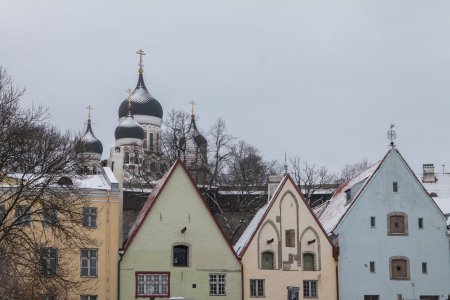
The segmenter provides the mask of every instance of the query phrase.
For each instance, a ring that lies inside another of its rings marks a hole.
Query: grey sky
[[[27,88],[25,104],[43,104],[50,107],[53,122],[64,129],[82,130],[86,119],[85,106],[93,105],[94,132],[104,145],[104,158],[108,155],[117,121],[117,110],[128,88],[134,88],[137,80],[137,48],[146,50],[144,75],[148,89],[161,103],[166,114],[172,108],[190,110],[189,101],[194,98],[198,104],[199,126],[206,129],[219,117],[224,117],[230,132],[259,148],[265,158],[282,160],[286,149],[289,156],[298,155],[304,160],[326,165],[334,170],[345,164],[366,157],[372,162],[381,159],[387,149],[386,132],[391,121],[396,124],[398,148],[416,171],[424,163],[447,164],[450,171],[450,1],[345,1],[295,0],[215,1],[211,0],[155,1],[12,1],[0,0],[0,64],[6,67],[16,83]]]

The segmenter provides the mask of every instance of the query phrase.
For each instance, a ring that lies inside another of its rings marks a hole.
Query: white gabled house
[[[316,213],[325,229],[339,247],[339,281],[340,299],[350,300],[357,299],[371,300],[392,299],[404,300],[409,299],[432,300],[450,299],[450,245],[446,225],[446,218],[407,164],[397,149],[391,148],[382,160],[338,188],[331,199],[315,209]]]

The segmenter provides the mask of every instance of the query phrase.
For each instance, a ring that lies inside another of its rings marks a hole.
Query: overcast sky
[[[257,147],[266,159],[284,159],[284,150],[290,156],[299,155],[304,161],[315,162],[336,171],[347,162],[355,162],[366,156],[372,163],[381,159],[388,149],[386,133],[391,122],[396,124],[398,148],[415,170],[420,170],[422,163],[434,163],[440,172],[444,163],[450,168],[450,1],[420,0],[393,1],[247,0],[231,1],[198,0],[72,1],[14,1],[0,0],[0,64],[5,67],[18,85],[27,88],[24,104],[42,104],[50,108],[53,123],[64,129],[83,130],[87,115],[85,106],[93,105],[94,134],[103,142],[105,159],[113,142],[119,104],[126,96],[126,89],[136,87],[138,57],[135,53],[140,47],[146,51],[144,76],[149,91],[161,104],[165,112],[175,109],[190,110],[189,100],[196,99],[199,118],[198,126],[206,130],[219,116],[224,118],[231,133]]]

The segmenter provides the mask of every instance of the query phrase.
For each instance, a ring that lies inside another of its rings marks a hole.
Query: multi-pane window
[[[303,294],[304,298],[316,298],[318,297],[317,290],[317,281],[315,280],[304,280],[303,283]]]
[[[31,224],[31,213],[29,209],[27,213],[28,206],[22,205],[17,205],[15,210],[16,214],[16,222],[21,226],[30,226]]]
[[[370,216],[370,224],[373,229],[376,225],[376,219],[373,215],[371,218]]]
[[[80,298],[80,300],[98,300],[98,296],[96,295],[81,295]]]
[[[97,275],[97,249],[81,249],[80,256],[81,272],[81,276],[84,277],[96,277]]]
[[[314,271],[315,269],[315,258],[313,253],[304,253],[303,256],[303,270],[306,271]]]
[[[262,253],[261,258],[261,268],[264,269],[273,270],[274,268],[274,255],[273,253],[269,251],[266,251]]]
[[[188,261],[188,257],[189,247],[185,245],[178,245],[173,247],[173,266],[187,266],[189,265]]]
[[[209,274],[210,295],[226,295],[225,290],[226,283],[225,278],[225,274],[223,273],[219,273],[217,274]]]
[[[97,208],[93,207],[83,207],[83,226],[90,228],[95,228],[97,225],[96,218],[97,220]]]
[[[388,214],[388,234],[391,235],[404,235],[408,234],[407,215],[403,213],[399,212],[395,212],[397,213],[392,213]]]
[[[250,279],[250,296],[253,297],[264,297],[264,279]]]
[[[409,267],[408,265],[409,263],[407,258],[400,257],[390,258],[391,279],[405,280],[409,279]]]
[[[426,262],[422,262],[422,273],[424,273],[424,274],[428,273],[427,270],[427,263]]]
[[[295,229],[287,229],[289,230],[285,230],[285,243],[286,247],[295,247]]]
[[[137,296],[165,297],[169,297],[169,273],[136,273],[137,282],[136,285],[137,290],[136,293]]]
[[[41,251],[41,260],[40,273],[42,276],[46,276],[50,277],[55,275],[57,271],[58,259],[58,250],[55,248],[42,248]]]
[[[379,295],[364,295],[364,300],[379,300]]]
[[[57,211],[55,208],[51,207],[44,207],[43,216],[43,221],[44,225],[48,226],[52,226],[56,225],[57,221]]]
[[[393,182],[393,191],[394,193],[398,192],[398,182]]]
[[[423,229],[423,218],[418,218],[418,225],[419,229]]]
[[[375,272],[375,262],[374,261],[370,261],[370,272],[373,273]]]

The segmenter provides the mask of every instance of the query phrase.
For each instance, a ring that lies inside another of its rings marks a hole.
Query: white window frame
[[[304,280],[303,283],[303,297],[306,298],[318,298],[318,288],[317,290],[318,281],[316,280]]]
[[[80,249],[80,277],[97,277],[98,275],[98,249],[94,248],[90,248],[92,249]],[[87,269],[87,274],[83,274],[83,269]],[[83,256],[83,252],[86,252],[87,256]],[[87,264],[85,265],[87,266],[83,266],[83,263]]]
[[[166,272],[136,272],[136,298],[141,297],[169,297],[170,293],[170,273]]]
[[[261,297],[265,297],[265,280],[263,279],[250,279],[250,297],[255,298]]]
[[[212,296],[222,296],[226,295],[226,274],[224,273],[210,273],[209,276],[209,287],[210,285],[209,291],[210,289],[209,295]]]

